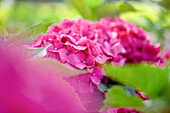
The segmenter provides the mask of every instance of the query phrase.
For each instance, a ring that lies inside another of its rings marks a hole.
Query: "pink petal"
[[[42,41],[43,40],[38,40],[38,39],[34,41],[33,46],[36,47],[43,46],[41,45]]]
[[[78,46],[73,44],[69,42],[66,42],[65,45],[69,45],[73,47],[75,49],[80,50],[84,50],[88,47],[82,46]]]
[[[87,67],[88,66],[83,63],[78,63],[80,64],[78,64],[74,66],[80,69],[83,69]]]
[[[63,48],[64,49],[60,49],[55,52],[58,52],[59,53],[61,61],[64,62],[68,61],[67,60],[67,55],[65,55],[69,52],[67,50]]]
[[[104,74],[105,74],[104,71],[101,67],[97,66],[96,65],[93,69],[93,70],[92,74],[101,79],[102,79]]]
[[[86,56],[84,52],[79,52],[75,55],[80,59],[81,62],[84,61]]]
[[[67,63],[68,62],[72,65],[74,66],[79,64],[80,62],[80,61],[75,54],[72,54],[68,55]]]
[[[89,66],[94,66],[95,62],[95,60],[94,56],[87,56],[86,61],[85,59],[85,63]]]
[[[79,45],[84,45],[86,43],[87,39],[87,37],[82,37],[75,43]]]
[[[97,85],[99,85],[101,81],[102,80],[94,75],[93,75],[90,77],[93,83]]]
[[[95,61],[102,64],[105,63],[107,61],[107,57],[104,55],[98,55],[95,59],[97,60]]]

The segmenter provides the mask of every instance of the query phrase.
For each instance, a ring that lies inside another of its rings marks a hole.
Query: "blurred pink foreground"
[[[53,76],[52,73],[45,69],[44,69],[39,65],[30,63],[29,61],[25,62],[22,58],[22,54],[15,51],[21,51],[20,49],[16,49],[6,46],[8,47],[2,47],[2,44],[0,47],[0,103],[0,113],[47,113],[51,112],[60,113],[84,113],[83,108],[79,98],[75,92],[74,92],[72,87],[68,85],[65,81],[60,78],[56,76]]]

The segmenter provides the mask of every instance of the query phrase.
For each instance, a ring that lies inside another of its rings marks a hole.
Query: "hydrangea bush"
[[[116,16],[116,19],[107,18],[103,18],[98,21],[90,21],[82,19],[72,20],[64,19],[61,24],[55,24],[48,28],[47,34],[43,33],[33,42],[33,44],[24,45],[24,47],[29,48],[38,48],[47,47],[46,52],[45,58],[51,58],[55,59],[68,66],[80,70],[88,70],[88,73],[82,74],[67,78],[62,78],[65,80],[72,86],[79,95],[80,99],[87,111],[96,112],[100,110],[103,106],[104,94],[106,92],[101,92],[102,88],[99,87],[104,83],[107,87],[108,81],[110,81],[114,84],[115,81],[108,79],[103,67],[105,67],[105,63],[110,63],[114,66],[119,65],[119,66],[128,65],[135,63],[149,62],[155,65],[160,65],[165,64],[166,61],[164,60],[167,55],[163,58],[160,53],[160,44],[151,44],[147,37],[146,32],[142,28],[138,28],[134,23],[130,23],[122,20]],[[125,108],[122,107],[118,108],[112,108],[102,112],[103,113],[137,113],[141,111],[130,108]],[[143,92],[136,90],[136,95],[140,98],[144,100],[150,100]],[[89,99],[83,100],[84,95],[88,95]],[[97,105],[89,108],[89,103]]]
[[[74,8],[63,2],[59,3],[35,3],[28,3],[18,2],[12,7],[6,8],[6,5],[12,6],[13,2],[1,2],[0,10],[3,14],[0,14],[0,89],[0,113],[26,113],[88,113],[169,113],[170,99],[170,67],[170,51],[168,38],[169,38],[169,10],[167,0],[151,1],[129,1],[121,0],[110,2],[106,0],[68,0]],[[36,24],[16,34],[12,34],[25,26],[37,21],[46,22],[46,24]],[[70,18],[75,14],[81,16],[82,18],[71,20],[64,17]],[[50,17],[55,15],[55,22],[63,21],[57,24],[52,24]],[[33,12],[36,8],[37,12]]]

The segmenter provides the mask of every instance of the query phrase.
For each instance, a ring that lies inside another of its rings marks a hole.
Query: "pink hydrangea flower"
[[[116,38],[120,40],[121,43],[125,49],[125,52],[120,54],[125,58],[126,58],[126,63],[140,62],[143,61],[156,62],[162,59],[159,57],[160,49],[160,45],[152,45],[148,39],[146,38],[146,34],[144,30],[142,28],[138,28],[135,24],[127,22],[124,21],[118,18],[117,18],[111,22],[110,25],[110,31],[113,33],[115,33]]]
[[[145,61],[154,62],[162,62],[161,58],[159,57],[160,49],[160,45],[152,45],[148,39],[146,38],[146,34],[144,30],[142,28],[138,28],[135,24],[127,22],[124,21],[118,18],[114,20],[110,18],[104,18],[97,22],[93,22],[82,19],[75,20],[75,21],[66,19],[60,24],[53,25],[53,26],[49,28],[48,32],[51,33],[55,32],[56,33],[61,33],[65,34],[70,35],[77,33],[81,36],[86,37],[99,45],[102,50],[107,57],[108,57],[108,61],[112,61],[117,62],[123,65],[125,63],[132,63]]]
[[[91,80],[97,85],[99,84],[103,76],[100,71],[102,69],[96,65],[98,64],[102,64],[106,62],[107,60],[107,58],[103,53],[99,46],[92,41],[93,40],[88,39],[85,37],[80,37],[79,34],[69,35],[63,34],[59,34],[52,32],[54,33],[42,34],[33,42],[35,43],[25,46],[26,47],[36,48],[43,47],[49,45],[49,47],[47,49],[47,53],[45,57],[50,57],[56,59],[69,66],[79,69],[91,69],[96,70],[97,67],[97,72],[93,73],[92,72]]]
[[[149,40],[147,40],[145,32],[142,28],[138,28],[135,24],[124,21],[118,18],[114,20],[110,18],[104,18],[97,22],[88,21],[83,19],[73,20],[64,19],[61,24],[56,24],[49,28],[47,34],[42,34],[35,40],[33,44],[26,46],[35,48],[44,47],[50,45],[47,49],[47,53],[45,57],[49,57],[54,58],[69,66],[79,69],[91,69],[98,65],[98,64],[102,64],[106,62],[106,61],[118,63],[122,65],[126,63],[133,63],[145,61],[153,62],[157,62],[161,63],[162,61],[159,56],[160,50],[160,45],[152,45]],[[99,84],[99,78],[95,76],[91,76],[92,81],[96,84]]]
[[[53,32],[57,33],[61,33],[69,35],[76,34],[74,33],[78,34],[83,37],[86,37],[91,40],[98,45],[99,45],[103,52],[107,55],[109,60],[111,60],[116,59],[113,61],[120,62],[123,58],[118,54],[124,52],[125,50],[118,39],[116,39],[115,35],[110,32],[109,30],[109,26],[110,24],[113,20],[110,18],[103,18],[105,19],[101,19],[100,22],[93,22],[82,19],[75,20],[75,21],[64,19],[62,23],[54,25],[48,29],[48,33],[53,33]]]
[[[143,113],[140,111],[138,111],[132,108],[123,107],[119,107],[117,108],[110,108],[107,110],[105,110],[99,113]]]
[[[112,61],[122,64],[124,64],[126,58],[123,58],[120,54],[125,52],[125,50],[120,40],[116,38],[117,36],[117,34],[113,32],[110,31],[110,27],[109,27],[111,23],[112,22],[114,21],[110,18],[104,18],[102,19],[98,22],[94,23],[93,26],[95,26],[96,34],[94,34],[98,37],[95,38],[96,42],[100,45],[103,51],[108,58],[108,61]]]
[[[71,67],[78,69],[85,69],[90,70],[89,73],[84,74],[73,77],[66,79],[75,89],[79,93],[91,93],[95,92],[95,86],[100,84],[101,80],[103,77],[104,73],[102,69],[99,65],[104,64],[106,61],[123,65],[126,63],[134,63],[138,62],[147,61],[156,63],[160,62],[161,64],[162,60],[159,55],[160,53],[160,45],[155,45],[151,44],[149,40],[146,37],[145,31],[141,28],[138,28],[135,24],[124,21],[118,18],[114,19],[108,18],[104,18],[99,21],[95,22],[89,21],[83,19],[73,20],[64,19],[61,24],[56,24],[49,28],[47,34],[42,33],[37,39],[35,39],[34,43],[24,47],[38,48],[48,46],[47,51],[46,57],[53,58]],[[128,110],[134,111],[130,108],[125,108],[122,107],[118,108],[109,109],[112,111],[120,111],[129,112]]]

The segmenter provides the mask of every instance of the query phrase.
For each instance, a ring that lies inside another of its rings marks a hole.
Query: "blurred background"
[[[73,19],[84,18],[89,20],[96,21],[100,20],[100,18],[105,17],[110,17],[114,18],[114,17],[118,16],[122,19],[132,22],[136,23],[140,27],[144,28],[148,33],[148,38],[154,43],[160,42],[162,44],[162,48],[167,47],[170,42],[170,0],[0,0],[0,26],[7,30],[8,34],[13,34],[21,32],[25,29],[38,24],[60,23],[64,18]]]

